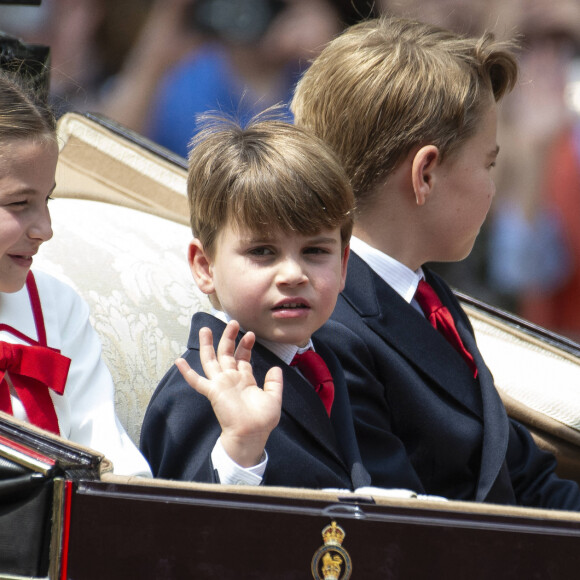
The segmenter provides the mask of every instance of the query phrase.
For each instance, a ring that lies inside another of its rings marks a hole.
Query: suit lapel
[[[481,464],[478,484],[476,494],[476,501],[484,501],[495,482],[506,457],[509,435],[509,421],[501,399],[495,387],[494,380],[478,349],[473,335],[465,329],[465,325],[458,323],[458,331],[466,347],[473,355],[477,365],[483,412],[483,435]]]
[[[282,405],[282,410],[302,429],[308,433],[316,445],[320,445],[339,462],[344,465],[344,461],[340,454],[337,440],[323,405],[311,384],[294,369],[287,365],[267,349],[256,343],[252,357],[252,364],[258,385],[262,385],[268,369],[274,366],[280,366],[283,371],[284,387]]]
[[[494,380],[477,346],[474,336],[461,317],[455,316],[457,330],[466,348],[473,356],[478,369],[479,389],[482,401],[483,427],[482,457],[476,497],[476,501],[484,501],[497,478],[506,456],[509,437],[509,421],[500,397],[495,386]],[[430,281],[445,304],[453,314],[456,310],[457,306],[449,301],[445,292],[441,291],[438,279],[430,277]]]
[[[477,389],[466,389],[464,385],[475,381],[467,365],[451,345],[430,325],[428,321],[376,274],[371,269],[363,260],[351,252],[349,263],[346,286],[342,296],[360,315],[367,326],[392,348],[401,354],[425,379],[435,384],[469,412],[481,418],[481,403]]]
[[[363,466],[354,427],[353,414],[343,373],[338,360],[325,345],[313,337],[315,348],[326,362],[334,379],[335,387],[335,396],[332,408],[331,421],[339,449],[350,472],[353,489],[371,485],[371,477]]]
[[[480,380],[483,407],[484,425],[482,452],[482,459],[476,501],[484,501],[496,480],[506,457],[509,438],[509,422],[505,408],[495,387],[493,377],[490,372],[477,349],[475,360],[480,370]],[[467,348],[472,347],[468,344]]]

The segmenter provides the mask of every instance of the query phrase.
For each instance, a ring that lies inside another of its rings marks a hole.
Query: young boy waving
[[[308,69],[298,85],[292,105],[297,124],[309,128],[335,150],[347,171],[358,203],[347,281],[332,318],[345,326],[321,335],[337,354],[345,370],[363,462],[376,486],[404,487],[456,499],[580,510],[580,493],[575,483],[558,479],[554,473],[556,463],[552,455],[540,451],[525,428],[507,416],[488,369],[479,353],[468,317],[445,282],[423,266],[426,262],[462,260],[469,254],[495,194],[493,170],[499,149],[496,137],[498,100],[513,88],[517,78],[517,65],[511,44],[496,41],[490,33],[478,38],[465,38],[450,31],[411,20],[385,17],[355,25],[329,44]],[[409,483],[409,471],[399,467],[400,453],[405,453],[415,482]]]
[[[188,191],[194,237],[189,248],[189,263],[197,286],[211,298],[213,314],[194,314],[187,352],[162,380],[152,398],[143,425],[141,447],[157,477],[209,482],[352,488],[368,485],[370,480],[361,464],[345,383],[339,363],[328,348],[310,336],[328,320],[345,279],[353,217],[353,195],[347,179],[333,154],[316,138],[291,125],[275,120],[257,120],[244,129],[216,118],[196,138],[189,158]]]

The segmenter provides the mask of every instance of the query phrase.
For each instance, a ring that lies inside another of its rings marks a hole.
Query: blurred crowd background
[[[479,34],[488,29],[501,38],[519,38],[521,77],[517,88],[502,104],[498,139],[501,149],[495,174],[497,194],[488,219],[469,258],[457,264],[433,265],[455,288],[571,338],[580,341],[580,0],[320,0],[42,0],[41,6],[0,6],[0,30],[28,42],[51,46],[50,98],[58,115],[68,111],[101,113],[180,155],[186,156],[188,143],[196,129],[195,114],[216,108],[243,118],[274,103],[288,103],[295,81],[318,51],[347,25],[385,12],[432,22],[465,34]]]

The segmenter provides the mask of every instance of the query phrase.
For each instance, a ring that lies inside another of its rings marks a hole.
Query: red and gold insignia
[[[326,526],[322,531],[322,536],[324,541],[324,545],[320,547],[314,555],[311,567],[312,575],[315,580],[348,580],[352,572],[352,565],[350,557],[347,551],[342,547],[342,543],[346,534],[342,528],[333,520],[330,525]]]

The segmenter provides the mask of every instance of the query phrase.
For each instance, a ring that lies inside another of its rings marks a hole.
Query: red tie
[[[308,381],[310,382],[321,399],[329,416],[330,416],[331,409],[334,397],[334,385],[332,376],[326,364],[320,355],[311,349],[300,354],[296,354],[290,366],[296,366]]]
[[[48,347],[23,345],[0,342],[0,410],[12,415],[12,407],[10,397],[10,388],[5,377],[7,371],[17,395],[22,403],[31,423],[56,434],[60,434],[56,413],[48,389],[53,389],[58,395],[63,395],[71,359]]]
[[[465,347],[458,333],[452,316],[448,309],[444,306],[431,286],[426,281],[421,280],[416,291],[415,298],[433,327],[441,333],[448,341],[462,356],[472,371],[475,379],[477,376],[477,368],[473,357]]]

